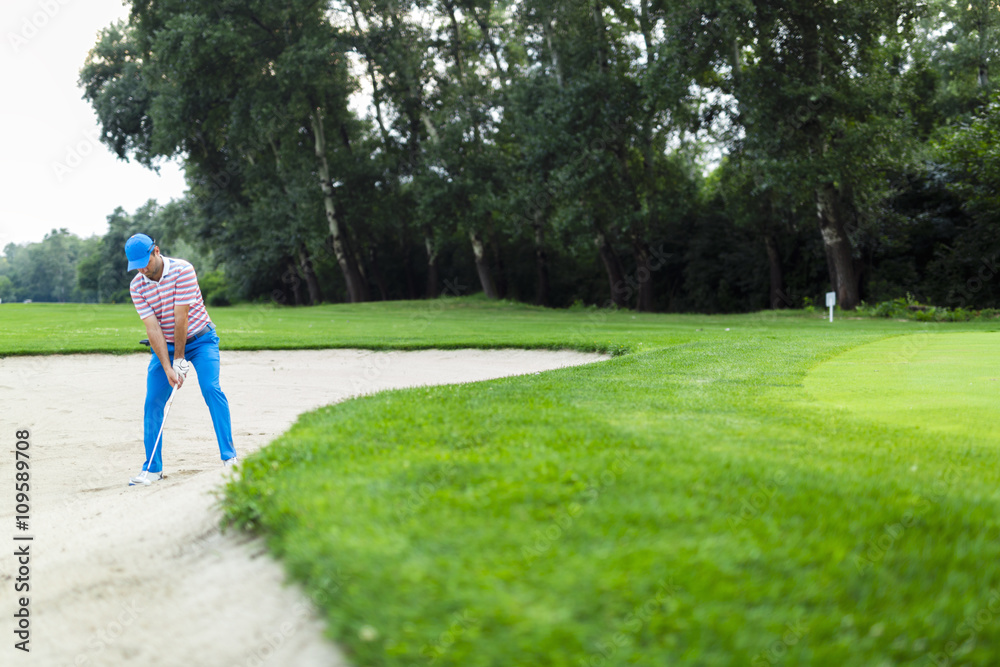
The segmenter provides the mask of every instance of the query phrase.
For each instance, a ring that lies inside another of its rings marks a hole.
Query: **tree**
[[[939,0],[930,4],[931,11],[938,13],[936,25],[946,27],[939,39],[941,47],[937,54],[939,67],[945,71],[946,79],[953,87],[953,94],[978,97],[980,101],[985,101],[996,87],[991,75],[1000,53],[1000,3],[995,0]],[[970,87],[977,91],[972,95],[966,92]]]
[[[9,298],[26,299],[42,302],[66,302],[83,300],[84,296],[77,290],[76,275],[78,264],[92,242],[82,240],[64,228],[51,230],[41,242],[18,245],[9,243],[4,252],[3,272],[10,284],[5,288]]]
[[[695,81],[709,83],[734,101],[727,113],[734,129],[728,142],[753,164],[758,188],[794,187],[802,201],[813,200],[831,281],[842,308],[851,309],[860,301],[860,277],[856,243],[867,225],[877,225],[877,215],[870,214],[892,191],[887,185],[891,173],[900,171],[908,159],[909,119],[900,115],[907,42],[920,8],[916,0],[866,3],[817,3],[806,0],[740,2],[721,0],[678,8],[671,24],[676,57],[683,60]],[[717,107],[709,112],[722,114],[727,110]]]
[[[132,277],[127,268],[128,263],[124,253],[125,242],[135,233],[144,233],[151,237],[165,255],[173,254],[179,242],[178,236],[170,231],[165,223],[180,204],[175,202],[163,208],[153,200],[149,200],[130,215],[120,206],[107,217],[108,231],[87,248],[76,267],[75,278],[78,289],[90,299],[103,303],[126,303],[130,301],[129,286]],[[200,270],[202,262],[186,253],[185,259],[190,259]]]
[[[16,297],[16,293],[12,280],[6,275],[0,275],[0,302],[12,302]]]
[[[301,182],[311,181],[313,195],[322,205],[321,216],[351,301],[366,300],[367,292],[352,245],[350,231],[338,215],[335,192],[336,168],[350,161],[350,115],[346,108],[351,86],[338,34],[325,15],[326,2],[303,0],[279,5],[271,2],[135,2],[128,26],[112,26],[104,32],[81,73],[81,82],[104,127],[102,139],[122,157],[133,156],[148,166],[157,157],[184,156],[193,195],[206,208],[206,219],[215,225],[221,216],[245,223],[264,210],[271,219],[279,209],[266,186],[275,180],[287,186],[283,196],[291,198]],[[303,270],[313,298],[319,298],[318,286],[310,274],[309,249],[319,229],[310,206],[287,207],[286,229],[291,231],[280,250]],[[136,105],[122,109],[115,103],[123,90],[138,90]]]
[[[943,138],[937,145],[939,158],[948,169],[946,189],[960,200],[966,218],[954,239],[946,246],[940,248],[934,268],[950,287],[947,297],[947,305],[971,307],[1000,307],[1000,282],[997,278],[1000,254],[1000,150],[997,143],[1000,138],[1000,96],[995,96],[990,104],[966,126],[958,128]]]
[[[427,151],[434,129],[429,116],[436,104],[429,91],[434,69],[434,39],[429,28],[413,17],[413,13],[424,13],[424,3],[371,0],[347,0],[344,22],[355,28],[349,41],[354,51],[363,59],[365,71],[372,89],[372,106],[376,125],[370,152],[378,172],[375,179],[379,184],[376,210],[370,210],[376,220],[382,219],[384,229],[395,231],[404,263],[408,295],[415,296],[416,288],[408,247],[415,235],[420,239],[425,261],[427,279],[424,293],[429,297],[437,296],[440,289],[438,262],[441,239],[452,220],[438,216],[425,196],[436,195],[439,175],[428,168]]]

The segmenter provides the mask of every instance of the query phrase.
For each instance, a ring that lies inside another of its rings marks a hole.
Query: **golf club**
[[[148,478],[148,468],[151,464],[162,435],[168,413],[179,386],[174,386],[166,404],[165,403],[163,418],[152,452],[146,465],[146,469],[135,477],[130,478],[129,486],[140,485],[150,486],[151,482]]]

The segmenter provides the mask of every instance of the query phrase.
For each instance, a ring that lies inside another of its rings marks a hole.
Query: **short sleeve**
[[[130,294],[134,305],[141,319],[145,320],[150,317],[155,315],[154,311],[143,296],[138,291],[134,283],[130,285]]]
[[[196,273],[194,267],[189,264],[184,264],[176,283],[174,305],[185,305],[190,306],[195,305],[198,301],[199,290]]]

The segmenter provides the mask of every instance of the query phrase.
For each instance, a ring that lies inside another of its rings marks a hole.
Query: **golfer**
[[[173,390],[182,386],[191,364],[195,367],[201,392],[210,412],[223,464],[229,466],[238,462],[233,445],[229,404],[220,386],[220,364],[219,339],[206,310],[195,272],[191,264],[183,260],[162,256],[159,248],[150,237],[144,234],[135,234],[124,244],[129,270],[139,270],[130,285],[132,301],[145,326],[151,349],[151,358],[147,371],[144,416],[144,441],[146,458],[139,474],[130,479],[130,485],[145,484],[163,479],[162,453],[163,443],[156,445],[164,417],[164,407]]]

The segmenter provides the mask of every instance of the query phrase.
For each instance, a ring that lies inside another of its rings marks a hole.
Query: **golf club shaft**
[[[166,404],[165,404],[163,417],[159,431],[152,451],[146,466],[147,471],[152,462],[164,429],[166,420],[168,414],[173,400],[179,386],[174,386]]]

